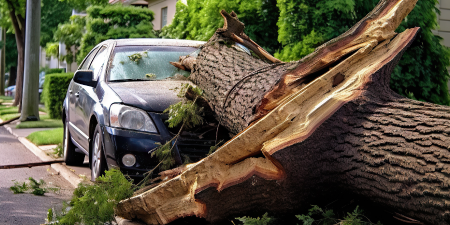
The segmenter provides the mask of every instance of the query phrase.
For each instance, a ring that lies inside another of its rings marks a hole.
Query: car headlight
[[[113,127],[123,128],[127,129],[136,130],[154,133],[157,133],[157,130],[154,124],[146,112],[140,109],[124,105],[118,104],[113,104],[110,108],[110,125]]]

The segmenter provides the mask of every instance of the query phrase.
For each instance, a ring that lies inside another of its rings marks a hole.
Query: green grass
[[[0,110],[0,115],[10,114],[14,114],[18,113],[18,107],[1,107]]]
[[[13,100],[13,98],[9,96],[0,96],[0,99],[3,100]]]
[[[6,121],[17,117],[21,115],[18,113],[14,113],[16,114],[8,114],[0,115],[0,119],[4,121]]]
[[[49,115],[40,115],[40,121],[28,121],[22,122],[15,127],[19,129],[24,128],[59,128],[63,127],[63,125],[62,120],[58,119],[50,119]]]
[[[40,145],[47,145],[58,144],[62,143],[63,139],[63,128],[58,128],[54,129],[34,132],[27,136],[27,139],[39,146]]]

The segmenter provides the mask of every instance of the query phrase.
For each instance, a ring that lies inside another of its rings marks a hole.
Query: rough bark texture
[[[190,78],[198,86],[205,91],[205,97],[211,105],[217,116],[217,120],[235,134],[243,130],[253,119],[253,115],[256,107],[262,99],[263,95],[277,82],[291,64],[287,63],[270,64],[245,52],[235,45],[233,41],[220,35],[214,35],[202,49],[196,60],[196,68]]]
[[[19,113],[21,110],[20,104],[22,99],[23,80],[24,70],[24,59],[25,37],[25,20],[20,14],[16,12],[16,5],[10,0],[6,0],[9,7],[10,16],[12,24],[14,29],[18,53],[18,60],[17,71],[16,84],[15,82],[16,88],[15,99],[13,103],[14,107],[19,105]]]
[[[255,110],[265,93],[271,93],[266,85],[276,86],[284,79],[284,75],[303,67],[302,65],[318,57],[317,63],[335,61],[316,74],[302,86],[289,90],[290,94],[277,101],[278,106],[267,112],[263,118],[255,121],[207,158],[181,169],[166,181],[142,194],[137,195],[118,204],[117,214],[128,219],[139,219],[150,224],[165,224],[184,216],[197,216],[215,222],[239,215],[268,212],[279,213],[295,212],[344,193],[362,197],[391,211],[400,213],[428,224],[450,224],[450,136],[450,108],[407,99],[394,93],[389,87],[390,74],[403,53],[412,42],[419,29],[409,29],[400,34],[391,33],[414,6],[416,0],[382,0],[372,14],[381,17],[368,23],[367,17],[361,23],[368,33],[364,35],[352,28],[347,34],[356,39],[337,39],[338,42],[357,43],[356,45],[326,45],[304,61],[290,64],[270,64],[256,59],[246,53],[236,50],[222,37],[216,36],[204,46],[197,60],[193,79],[205,92],[205,97],[224,125],[236,132],[254,119]],[[340,54],[327,54],[337,49]]]
[[[309,207],[305,202],[311,203],[334,199],[340,193],[351,193],[367,198],[391,211],[397,212],[422,221],[428,224],[446,224],[450,222],[450,195],[449,191],[450,157],[449,151],[450,143],[450,108],[408,99],[398,95],[389,89],[389,78],[391,72],[399,57],[372,76],[361,96],[345,104],[328,119],[318,127],[316,131],[304,141],[290,146],[278,151],[271,156],[282,165],[286,175],[285,179],[268,181],[255,176],[244,182],[219,192],[212,187],[196,194],[196,199],[205,204],[208,211],[206,219],[215,222],[238,215],[243,215],[256,212],[294,213]]]

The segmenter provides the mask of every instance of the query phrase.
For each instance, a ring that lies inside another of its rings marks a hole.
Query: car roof
[[[205,44],[207,42],[201,41],[186,40],[180,39],[171,39],[149,38],[132,38],[130,39],[121,39],[107,40],[101,43],[104,44],[109,44],[115,42],[117,47],[118,46],[136,46],[143,45],[164,46],[177,46],[196,47],[200,47],[200,46]]]

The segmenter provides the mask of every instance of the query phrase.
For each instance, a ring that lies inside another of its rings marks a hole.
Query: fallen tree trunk
[[[313,53],[298,62],[288,63],[276,62],[261,50],[258,55],[259,60],[233,46],[234,42],[252,46],[252,50],[259,51],[257,46],[243,34],[233,14],[223,14],[227,22],[203,48],[196,61],[191,79],[205,91],[205,97],[221,123],[237,135],[208,157],[188,167],[179,175],[142,194],[120,202],[115,212],[126,219],[138,219],[150,224],[164,224],[185,216],[203,217],[212,222],[251,212],[262,212],[285,213],[308,207],[316,201],[341,193],[349,193],[367,198],[388,209],[431,224],[441,224],[450,222],[449,180],[450,168],[449,107],[442,106],[410,100],[396,94],[389,87],[390,74],[403,53],[413,40],[419,29],[410,29],[395,35],[394,30],[415,5],[416,0],[382,0],[372,12],[346,33],[320,47]]]

